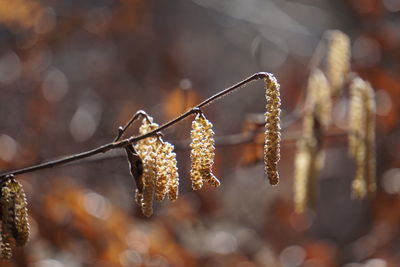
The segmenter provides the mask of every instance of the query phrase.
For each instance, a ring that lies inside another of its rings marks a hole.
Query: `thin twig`
[[[15,175],[37,171],[43,169],[49,168],[83,159],[102,153],[104,153],[110,150],[124,147],[141,140],[157,134],[159,132],[175,124],[193,114],[198,112],[199,109],[208,105],[214,101],[222,97],[252,81],[261,79],[268,78],[269,74],[265,72],[259,72],[254,74],[234,85],[225,89],[222,91],[208,98],[193,108],[187,111],[176,118],[166,123],[151,132],[136,137],[132,137],[119,141],[115,141],[101,146],[91,150],[54,160],[28,167],[7,172],[0,174],[0,179],[4,179],[9,175]],[[137,117],[144,114],[138,112],[131,119],[124,127],[119,129],[119,132],[115,140],[118,140]]]
[[[136,112],[126,124],[124,127],[119,126],[121,127],[118,128],[118,133],[116,137],[113,142],[115,142],[119,140],[124,134],[129,127],[130,127],[133,122],[141,117],[143,117],[149,120],[148,115],[145,111],[141,110],[140,110]]]

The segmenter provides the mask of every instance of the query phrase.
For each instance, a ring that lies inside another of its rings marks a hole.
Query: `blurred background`
[[[12,262],[1,262],[0,266],[228,266],[241,267],[270,266],[318,266],[375,267],[400,265],[400,130],[399,126],[400,84],[400,0],[352,0],[345,1],[313,0],[217,0],[168,1],[140,0],[64,1],[0,0],[0,171],[24,167],[58,157],[87,150],[111,141],[116,135],[118,126],[122,125],[139,109],[145,110],[159,123],[169,120],[200,101],[256,72],[267,71],[275,74],[281,85],[283,116],[291,113],[301,99],[307,79],[309,61],[325,30],[338,28],[350,36],[352,44],[352,69],[371,82],[376,92],[377,110],[377,149],[378,191],[373,199],[351,200],[350,186],[354,173],[354,162],[348,157],[346,137],[330,139],[325,146],[326,162],[318,177],[317,208],[298,216],[293,210],[293,164],[296,142],[286,141],[282,144],[281,181],[277,187],[271,187],[264,176],[263,163],[258,161],[259,143],[218,147],[214,171],[223,184],[218,189],[208,188],[192,192],[189,179],[188,149],[181,145],[177,149],[180,178],[180,197],[176,203],[165,202],[156,205],[152,218],[144,218],[133,200],[134,185],[125,159],[114,152],[106,153],[103,158],[18,176],[25,189],[28,198],[32,239],[25,248],[15,248]],[[217,136],[236,134],[246,130],[248,118],[265,111],[263,82],[255,82],[204,109],[207,118],[212,121]],[[165,131],[165,140],[178,143],[189,138],[190,119]],[[340,129],[346,121],[346,98],[334,105],[334,121]],[[298,130],[302,123],[295,123],[283,133]]]

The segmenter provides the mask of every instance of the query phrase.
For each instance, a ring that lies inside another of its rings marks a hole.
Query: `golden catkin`
[[[29,233],[30,233],[28,217],[27,208],[27,203],[25,194],[21,184],[14,179],[12,179],[10,185],[11,192],[13,193],[14,214],[14,224],[12,233],[17,245],[22,246],[26,244],[29,238]]]
[[[137,142],[134,147],[137,153],[143,162],[143,192],[137,192],[135,196],[136,202],[140,203],[141,208],[144,215],[148,217],[152,215],[153,211],[153,201],[155,190],[156,178],[157,174],[156,161],[157,154],[156,154],[159,144],[156,137],[148,137]],[[154,123],[152,117],[148,117],[143,120],[142,124],[139,129],[139,133],[143,135],[154,130],[158,128],[158,124]]]
[[[265,79],[266,94],[266,98],[267,102],[266,104],[265,123],[265,136],[264,155],[265,171],[271,185],[276,185],[279,181],[279,176],[278,172],[277,165],[280,159],[280,143],[281,139],[280,126],[280,107],[281,105],[279,87],[280,87],[275,77],[271,73]]]
[[[207,120],[202,114],[198,114],[192,124],[191,139],[192,141],[190,145],[191,149],[191,172],[190,170],[192,184],[192,188],[196,190],[200,189],[204,183],[206,183],[217,188],[220,184],[219,180],[212,174],[212,166],[214,162],[215,148],[214,133],[212,129],[212,123]]]
[[[0,255],[2,260],[8,260],[12,257],[11,244],[11,239],[14,239],[16,245],[21,246],[25,245],[29,238],[29,226],[27,210],[27,203],[24,191],[21,184],[11,175],[2,185],[1,190],[1,197],[0,201],[1,205],[1,244],[0,246],[1,250]]]
[[[350,40],[348,36],[342,32],[338,30],[328,31],[326,63],[326,73],[332,89],[332,93],[336,93],[341,89],[348,74],[350,69]]]
[[[198,114],[195,119],[192,123],[191,138],[191,145],[190,143],[191,151],[190,155],[191,159],[191,168],[190,173],[192,184],[193,190],[199,190],[203,185],[203,180],[200,171],[199,172],[200,166],[200,160],[202,156],[202,138],[203,133],[201,125],[201,119]]]
[[[156,164],[157,168],[156,171],[157,175],[156,186],[156,201],[162,201],[167,193],[172,201],[176,200],[178,196],[178,191],[179,179],[178,175],[177,168],[176,154],[173,152],[174,146],[167,142],[163,142],[160,137],[159,141],[160,145],[157,152]]]
[[[310,142],[310,138],[309,140],[303,138],[298,141],[297,146],[297,152],[295,158],[295,168],[294,189],[295,211],[298,213],[302,213],[307,206],[313,206],[315,203],[316,170],[315,166],[316,158],[316,148],[315,142]]]
[[[156,174],[157,176],[155,186],[155,197],[157,201],[162,201],[167,193],[169,180],[169,176],[167,168],[167,154],[169,153],[167,149],[167,143],[161,142],[160,139],[158,140],[160,143],[158,149],[156,153]]]
[[[144,169],[143,174],[144,186],[143,195],[142,199],[141,204],[142,211],[145,216],[150,217],[153,213],[153,200],[155,191],[156,175],[157,175],[156,171],[156,154],[155,152],[151,152],[144,158],[143,163]]]
[[[327,79],[322,71],[318,69],[314,69],[310,74],[307,85],[306,109],[314,111],[316,117],[322,125],[326,128],[328,127],[331,121],[331,115],[332,105],[331,94],[329,84]]]
[[[349,131],[348,139],[349,147],[349,154],[354,158],[356,166],[355,175],[352,185],[353,192],[352,195],[356,198],[363,198],[366,194],[370,194],[374,193],[376,189],[375,142],[375,107],[374,92],[369,83],[366,82],[360,78],[356,78],[351,82],[350,89]]]
[[[13,193],[9,185],[11,180],[7,180],[1,189],[1,198],[2,214],[1,221],[2,219],[1,230],[1,247],[0,245],[1,250],[0,255],[2,260],[8,260],[12,258],[11,241],[12,229],[14,224],[13,220],[14,216],[13,211]]]
[[[179,187],[179,177],[177,165],[176,155],[173,151],[174,147],[170,144],[171,148],[169,153],[167,156],[167,168],[169,176],[168,189],[168,197],[170,201],[176,201],[178,197],[179,191],[178,193]]]
[[[356,157],[357,149],[360,144],[359,140],[364,138],[363,123],[365,120],[364,105],[362,89],[364,86],[364,81],[359,78],[355,78],[350,85],[350,101],[348,126],[349,130],[348,139],[348,144],[349,154],[354,157]]]

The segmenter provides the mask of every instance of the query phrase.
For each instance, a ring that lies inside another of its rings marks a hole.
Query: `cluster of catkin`
[[[348,86],[350,67],[350,41],[347,35],[339,31],[327,31],[325,42],[326,51],[325,58],[322,62],[321,70],[314,65],[311,71],[307,86],[303,123],[303,136],[298,142],[295,160],[295,179],[294,186],[295,210],[302,213],[307,206],[312,206],[315,202],[315,193],[317,171],[323,166],[321,147],[321,142],[324,132],[330,124],[332,100],[340,93],[343,88],[350,88],[350,99],[348,132],[349,154],[354,158],[356,165],[355,175],[352,184],[352,197],[361,198],[374,193],[376,189],[375,136],[375,105],[374,92],[369,83],[357,77],[353,78]]]
[[[130,167],[131,174],[135,180],[137,187],[135,197],[137,203],[141,208],[144,215],[150,217],[153,212],[153,200],[162,201],[168,193],[169,200],[174,201],[177,199],[179,182],[176,155],[173,151],[175,147],[167,142],[162,141],[161,134],[155,135],[142,139],[133,145],[128,145],[125,149]],[[192,123],[190,151],[191,166],[190,175],[193,190],[198,190],[202,188],[205,183],[213,187],[217,187],[221,184],[212,171],[215,154],[215,143],[213,127],[212,123],[207,119],[200,109],[197,108],[192,110],[197,114]],[[279,180],[278,170],[277,166],[280,159],[280,146],[281,136],[280,119],[281,105],[279,85],[275,77],[271,74],[267,73],[263,73],[263,77],[265,81],[266,93],[265,134],[264,157],[266,175],[272,185],[276,185]],[[157,131],[159,125],[153,122],[153,118],[146,115],[139,129],[139,134],[142,135]]]
[[[141,208],[144,215],[148,217],[152,215],[153,211],[153,200],[162,201],[167,194],[170,201],[175,201],[178,197],[178,191],[179,179],[177,166],[176,155],[173,151],[175,147],[168,142],[164,142],[160,136],[151,136],[137,142],[134,147],[134,151],[137,153],[138,159],[142,161],[142,172],[137,174],[141,176],[139,185],[137,186],[135,199],[137,203]],[[143,121],[138,132],[142,135],[150,132],[158,128],[158,124],[154,123],[152,118],[147,116]]]
[[[303,212],[307,206],[314,206],[316,201],[316,179],[318,172],[323,166],[324,153],[321,150],[321,143],[324,132],[331,124],[332,103],[332,99],[339,94],[341,90],[344,86],[350,70],[350,41],[347,35],[339,31],[335,30],[326,32],[324,43],[326,49],[325,57],[322,62],[318,62],[319,66],[312,66],[307,84],[304,110],[302,138],[297,142],[297,152],[295,158],[294,190],[295,208],[296,212]]]
[[[1,184],[1,195],[0,199],[1,207],[1,238],[0,249],[1,259],[8,260],[11,258],[12,254],[11,246],[13,242],[18,246],[22,246],[26,244],[29,238],[29,226],[27,210],[27,203],[24,191],[21,184],[12,176],[10,176]]]
[[[350,156],[355,159],[356,167],[355,176],[352,183],[352,193],[354,198],[362,198],[368,195],[372,195],[376,189],[376,177],[375,148],[375,107],[374,92],[369,83],[357,77],[358,78],[353,79],[350,85],[350,100],[349,123],[349,133],[348,135],[349,151]]]

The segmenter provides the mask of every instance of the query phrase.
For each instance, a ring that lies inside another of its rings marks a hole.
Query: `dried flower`
[[[212,129],[213,126],[211,122],[206,119],[203,114],[198,114],[195,119],[192,123],[192,127],[191,136],[192,141],[190,145],[191,147],[191,172],[192,188],[196,190],[200,189],[203,185],[204,182],[214,187],[218,187],[220,184],[219,180],[212,174],[212,166],[214,162],[215,148],[214,133]]]
[[[279,85],[275,77],[270,73],[266,79],[265,77],[266,97],[267,102],[266,106],[265,121],[266,121],[265,128],[265,135],[264,158],[265,168],[266,174],[270,182],[270,184],[275,185],[279,182],[279,176],[277,168],[277,165],[280,159],[280,143],[281,139],[280,128],[280,107],[281,103],[280,98]]]
[[[350,40],[348,36],[342,32],[338,30],[328,31],[328,37],[326,65],[326,72],[328,79],[331,83],[332,93],[337,93],[338,91],[343,85],[350,68]]]

